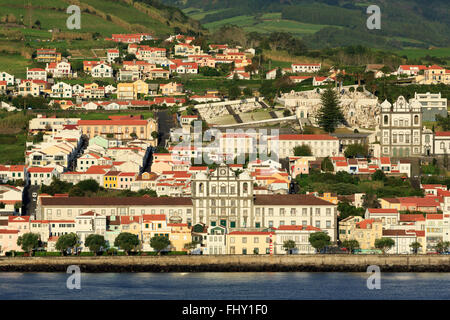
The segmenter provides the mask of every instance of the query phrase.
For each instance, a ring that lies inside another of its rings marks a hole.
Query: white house
[[[100,63],[93,67],[91,73],[92,77],[97,78],[106,78],[113,77],[113,71],[112,67],[104,63]]]
[[[107,59],[108,63],[112,64],[115,60],[115,59],[119,58],[120,54],[118,49],[111,49],[107,50]]]
[[[58,177],[59,175],[57,169],[54,167],[30,167],[28,169],[31,185],[50,185],[53,177]]]
[[[63,82],[59,82],[52,86],[52,88],[51,97],[56,98],[72,98],[72,86]]]
[[[295,73],[314,73],[320,71],[321,67],[321,66],[320,62],[319,64],[292,64],[292,72]]]
[[[5,72],[0,72],[0,81],[6,81],[7,83],[7,85],[14,85],[15,81],[15,79],[14,75],[11,75]]]
[[[44,69],[38,68],[34,68],[28,69],[27,67],[27,80],[38,80],[47,81],[47,73]]]

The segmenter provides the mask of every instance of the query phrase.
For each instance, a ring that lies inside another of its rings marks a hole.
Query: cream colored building
[[[273,232],[255,231],[234,231],[227,234],[226,246],[227,250],[227,254],[240,254],[244,255],[249,254],[261,254],[263,255],[271,253],[271,246],[275,238],[275,234]]]
[[[366,250],[375,248],[375,239],[381,239],[383,234],[383,225],[381,219],[365,219],[359,216],[351,216],[346,218],[339,222],[339,240],[342,242],[348,240],[357,240],[361,249]]]
[[[307,134],[303,135],[299,134],[282,134],[268,139],[268,147],[271,152],[278,152],[279,159],[294,156],[294,148],[298,146],[306,145],[310,147],[313,156],[318,157],[330,157],[339,155],[339,139],[330,135],[324,134]]]

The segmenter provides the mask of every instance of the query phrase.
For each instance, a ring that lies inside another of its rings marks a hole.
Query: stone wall
[[[0,272],[65,272],[68,265],[79,265],[82,272],[240,272],[248,271],[259,272],[292,272],[296,271],[313,272],[365,272],[368,265],[378,265],[383,272],[450,272],[450,256],[420,255],[416,256],[408,255],[397,256],[391,255],[299,255],[285,256],[224,255],[220,256],[151,256],[89,257],[30,257],[0,258]]]

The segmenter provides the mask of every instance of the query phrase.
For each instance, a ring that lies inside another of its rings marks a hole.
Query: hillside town
[[[394,100],[380,99],[369,86],[345,80],[345,76],[356,76],[355,72],[326,67],[320,62],[292,63],[290,67],[271,68],[262,75],[255,66],[255,49],[223,44],[196,45],[194,36],[175,34],[162,41],[149,33],[113,34],[105,40],[111,43],[104,56],[94,60],[72,60],[54,48],[38,48],[32,59],[46,67],[26,69],[26,80],[0,70],[0,91],[4,97],[0,106],[3,114],[28,115],[23,161],[0,163],[0,255],[41,254],[95,254],[122,251],[146,254],[263,255],[340,253],[369,254],[446,254],[450,248],[450,181],[447,177],[450,125],[445,126],[448,115],[448,100],[443,93],[417,91],[410,98],[399,94]],[[450,70],[436,65],[399,65],[396,71],[387,71],[384,65],[367,64],[366,70],[376,79],[390,78],[413,85],[450,85]],[[251,85],[253,81],[286,81],[290,90],[276,92],[272,98]],[[234,83],[227,92],[219,91],[213,84],[217,79]],[[37,107],[34,100],[25,108],[25,99],[45,100],[45,107]],[[22,108],[11,102],[18,97],[24,99]],[[30,246],[27,240],[30,234],[36,235],[36,242]],[[158,40],[161,47],[146,44]],[[76,240],[70,245],[67,239],[73,235]]]

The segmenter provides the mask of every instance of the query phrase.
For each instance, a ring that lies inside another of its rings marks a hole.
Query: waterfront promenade
[[[262,256],[252,255],[190,256],[147,256],[81,257],[77,256],[59,257],[26,257],[0,258],[0,272],[66,272],[68,265],[78,265],[83,272],[259,272],[365,272],[370,265],[378,265],[383,272],[450,272],[450,255],[327,255],[318,255]]]

